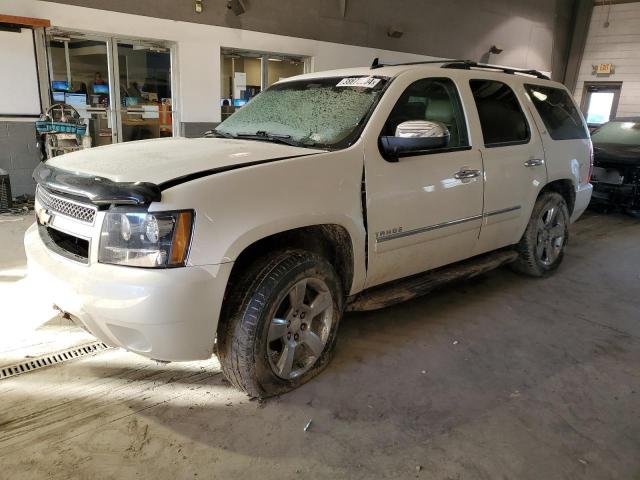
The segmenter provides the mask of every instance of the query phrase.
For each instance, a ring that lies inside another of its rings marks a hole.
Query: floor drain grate
[[[12,365],[0,367],[0,380],[26,373],[58,364],[78,358],[94,354],[112,348],[102,342],[93,342],[43,356],[28,359],[23,362]]]

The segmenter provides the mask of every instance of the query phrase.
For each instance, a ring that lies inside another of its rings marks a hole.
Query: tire
[[[535,277],[543,277],[550,274],[558,268],[562,261],[569,234],[568,229],[570,217],[566,202],[562,196],[555,192],[546,192],[539,196],[534,206],[530,220],[523,236],[516,248],[519,255],[518,259],[512,264],[513,269],[521,273]]]
[[[343,311],[344,297],[340,280],[332,266],[319,255],[301,250],[290,250],[277,252],[254,264],[232,288],[218,328],[217,352],[223,373],[232,385],[246,392],[249,396],[263,398],[288,392],[308,381],[323,370],[333,356],[338,328]]]

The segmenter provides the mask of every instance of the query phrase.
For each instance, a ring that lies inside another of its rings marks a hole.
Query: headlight
[[[113,211],[107,212],[103,222],[100,241],[98,260],[103,263],[142,267],[160,268],[165,267],[184,266],[187,258],[191,236],[194,215],[193,211],[163,212],[150,213],[143,211],[137,212]]]

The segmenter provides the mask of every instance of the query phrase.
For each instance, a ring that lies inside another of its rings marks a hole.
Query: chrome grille
[[[59,197],[52,194],[38,185],[36,195],[39,203],[48,210],[71,217],[78,220],[92,225],[98,208]]]

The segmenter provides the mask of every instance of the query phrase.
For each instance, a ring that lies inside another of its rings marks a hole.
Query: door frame
[[[169,49],[170,61],[172,132],[173,137],[179,136],[181,129],[181,105],[179,99],[178,49],[175,42],[140,37],[102,34],[81,30],[70,30],[63,27],[52,26],[45,30],[47,84],[47,107],[51,97],[51,76],[53,72],[49,40],[56,36],[80,39],[105,43],[107,52],[107,76],[109,84],[109,94],[110,102],[107,110],[112,132],[111,136],[113,144],[123,142],[122,120],[118,106],[120,105],[120,83],[118,53],[118,43],[142,43],[159,46]]]

